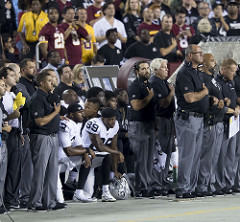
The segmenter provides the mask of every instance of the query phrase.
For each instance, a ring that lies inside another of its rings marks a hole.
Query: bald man
[[[207,113],[204,118],[204,127],[203,140],[202,151],[200,159],[200,168],[199,173],[198,182],[195,195],[198,197],[211,196],[213,195],[214,189],[213,185],[215,182],[215,174],[217,162],[219,158],[220,151],[222,143],[224,128],[223,122],[224,114],[224,101],[221,84],[215,80],[213,75],[216,69],[216,62],[214,56],[211,54],[203,54],[203,78],[206,85],[209,91],[210,101],[210,105]]]

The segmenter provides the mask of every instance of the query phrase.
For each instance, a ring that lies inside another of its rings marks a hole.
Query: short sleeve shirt
[[[165,98],[169,95],[170,91],[168,84],[166,80],[163,80],[155,76],[152,76],[150,80],[149,80],[153,88],[156,102],[156,115],[159,116],[168,118],[172,117],[175,110],[175,101],[173,96],[173,98],[171,102],[167,108],[161,107],[159,103],[160,100]]]
[[[79,37],[76,39],[73,38],[71,32],[68,37],[65,41],[65,45],[67,53],[69,64],[70,65],[74,65],[78,64],[82,62],[82,48],[80,40],[82,38],[86,38],[88,35],[87,31],[83,28],[79,26],[75,31]],[[58,26],[64,30],[64,32],[68,29],[69,25],[70,24],[64,23],[63,23]]]
[[[57,133],[59,130],[59,123],[60,119],[58,114],[48,123],[42,126],[38,126],[35,121],[35,119],[40,118],[42,118],[49,115],[53,112],[54,112],[54,108],[48,101],[48,94],[43,91],[39,89],[33,94],[32,98],[32,102],[30,106],[30,113],[31,117],[30,128],[30,133],[33,134],[37,134],[48,135],[53,133]]]
[[[27,12],[22,15],[17,31],[20,32],[24,33],[26,38],[26,41],[30,42],[34,42],[38,41],[38,36],[40,31],[47,22],[49,21],[47,13],[43,12],[43,11],[38,15],[30,11],[31,12]],[[36,34],[34,36],[33,34],[35,30]],[[34,26],[34,22],[35,20],[35,24]]]
[[[111,29],[116,28],[119,33],[124,37],[127,37],[126,31],[124,26],[122,22],[116,19],[114,19],[114,22],[112,27],[108,21],[107,21],[105,17],[103,17],[103,18],[96,22],[93,26],[94,31],[95,33],[95,37],[99,37],[104,36],[106,35],[106,31],[109,29]],[[120,40],[118,38],[116,44],[114,45],[120,49],[122,49],[122,45]],[[107,40],[105,40],[100,43],[99,44],[99,48],[106,44],[107,44]]]
[[[138,111],[134,110],[132,107],[130,108],[129,117],[129,121],[139,121],[152,124],[155,119],[154,102],[155,104],[154,98],[152,98],[152,100],[143,108]],[[145,83],[137,78],[137,79],[134,80],[128,89],[128,92],[130,101],[137,99],[141,100],[145,98],[148,94],[148,92],[147,88],[152,89],[152,87],[150,83],[149,82]]]
[[[179,109],[188,111],[195,112],[202,114],[206,113],[209,107],[209,100],[208,96],[203,97],[202,99],[196,102],[190,103],[186,102],[184,98],[184,94],[191,92],[198,92],[203,90],[202,86],[203,82],[202,73],[197,70],[198,69],[193,69],[190,64],[188,64],[185,60],[185,63],[179,71],[176,80],[176,85],[175,92]]]
[[[66,58],[65,57],[64,52],[65,43],[64,42],[64,31],[58,26],[59,27],[54,27],[52,24],[48,23],[41,29],[41,30],[39,34],[39,42],[43,41],[47,41],[48,43],[48,51],[50,51],[56,49],[59,53],[62,59]]]

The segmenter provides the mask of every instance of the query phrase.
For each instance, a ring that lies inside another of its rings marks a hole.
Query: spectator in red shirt
[[[104,16],[101,9],[103,0],[94,0],[94,4],[88,7],[87,10],[88,19],[87,17],[87,23],[92,26],[100,19]]]
[[[65,20],[66,21],[58,26],[64,30],[65,46],[67,53],[68,60],[71,67],[75,66],[77,64],[81,63],[82,57],[82,48],[81,44],[80,39],[83,38],[90,42],[91,38],[91,37],[85,29],[81,27],[79,21],[74,21],[75,13],[73,7],[65,7],[63,11],[63,16]]]
[[[188,25],[185,24],[186,16],[186,11],[184,8],[180,7],[176,9],[175,15],[175,19],[176,21],[172,28],[172,32],[176,38],[178,46],[178,48],[183,54],[184,50],[188,47],[188,44],[189,38],[193,36],[195,32],[192,26]]]
[[[146,8],[145,10],[144,8],[143,16],[144,20],[139,26],[137,31],[139,36],[139,34],[142,29],[146,29],[149,30],[150,38],[150,42],[153,42],[153,39],[156,34],[157,34],[161,27],[160,25],[157,25],[152,22],[153,18],[153,12],[150,8]]]
[[[58,25],[59,13],[57,9],[52,7],[48,9],[48,12],[49,22],[42,28],[39,34],[39,42],[45,41],[45,43],[40,44],[40,49],[44,59],[47,59],[47,55],[49,51],[51,51],[55,49],[57,50],[61,58],[67,60],[66,55],[64,44],[65,44],[64,39],[64,30]]]
[[[59,6],[60,14],[64,13],[63,12],[63,9],[66,7],[72,6],[72,5],[71,1],[67,0],[56,0],[56,1]]]

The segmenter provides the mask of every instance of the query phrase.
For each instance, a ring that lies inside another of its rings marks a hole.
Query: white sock
[[[103,185],[102,187],[103,193],[110,191],[109,190],[109,185]]]
[[[84,193],[83,189],[76,189],[75,194],[78,196],[82,196]]]

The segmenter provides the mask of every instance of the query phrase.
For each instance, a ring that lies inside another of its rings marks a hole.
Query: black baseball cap
[[[221,7],[224,8],[224,3],[223,5],[220,1],[216,1],[212,6],[212,10],[214,10],[217,6],[221,5],[219,6],[223,6]]]
[[[235,4],[233,5],[239,6],[238,3],[234,0],[230,0],[229,2],[228,0],[228,5]]]
[[[67,109],[67,113],[70,114],[71,113],[75,113],[75,112],[83,110],[82,106],[80,104],[76,103],[69,105]]]

